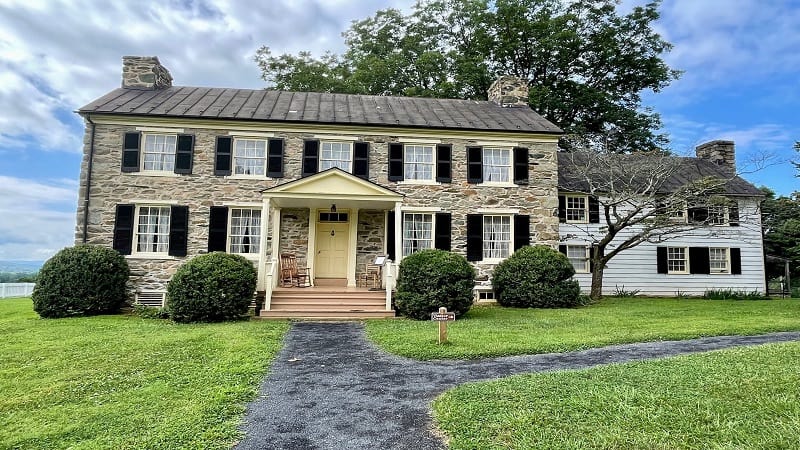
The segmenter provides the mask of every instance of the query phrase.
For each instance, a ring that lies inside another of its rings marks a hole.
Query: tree
[[[499,75],[510,74],[527,80],[530,86],[529,101],[531,107],[568,133],[561,145],[570,148],[601,137],[615,151],[650,151],[665,147],[667,138],[658,132],[661,122],[658,114],[642,106],[641,93],[647,90],[657,92],[679,76],[661,58],[672,47],[651,28],[658,15],[659,0],[637,7],[623,16],[617,10],[618,0],[580,0],[569,2],[552,0],[420,0],[408,16],[395,9],[381,10],[371,17],[354,22],[344,36],[347,50],[340,56],[329,53],[316,60],[307,52],[274,56],[266,45],[257,51],[255,59],[270,86],[279,89],[368,94],[483,99],[492,81]]]
[[[559,188],[568,191],[585,193],[598,202],[600,226],[584,224],[566,224],[575,231],[562,233],[562,239],[586,239],[591,246],[590,256],[592,279],[590,295],[593,299],[601,298],[604,271],[608,263],[620,253],[646,242],[656,243],[668,241],[688,231],[704,227],[714,222],[722,208],[734,206],[724,195],[727,184],[735,175],[720,172],[706,173],[689,159],[674,157],[662,152],[645,152],[621,155],[607,149],[603,151],[581,150],[562,154],[559,159],[560,175],[567,183]],[[739,226],[747,226],[746,221],[740,220]]]
[[[774,192],[765,187],[761,187],[766,197],[761,205],[762,227],[764,239],[764,246],[765,254],[785,258],[791,260],[790,264],[792,280],[800,280],[800,196],[789,197],[783,196],[776,197]],[[784,274],[784,266],[768,263],[766,266],[768,278],[773,278]]]

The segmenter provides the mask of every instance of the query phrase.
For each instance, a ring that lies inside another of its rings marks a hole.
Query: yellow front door
[[[315,276],[321,278],[346,278],[348,261],[347,255],[349,244],[349,230],[348,223],[334,222],[321,222],[317,224],[317,231],[316,242],[317,250],[315,266]]]

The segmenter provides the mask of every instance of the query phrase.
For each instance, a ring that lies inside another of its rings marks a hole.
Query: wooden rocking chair
[[[298,268],[296,254],[282,253],[280,256],[281,273],[280,280],[282,287],[305,287],[310,285],[309,270],[307,267]]]

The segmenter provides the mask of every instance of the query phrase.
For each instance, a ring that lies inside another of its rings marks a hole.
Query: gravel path
[[[367,341],[362,324],[355,323],[320,323],[300,322],[294,324],[286,336],[284,344],[261,387],[259,397],[248,406],[244,422],[245,439],[237,445],[237,449],[433,449],[445,447],[432,430],[429,404],[441,392],[466,382],[492,379],[522,373],[586,368],[604,364],[665,357],[747,345],[800,340],[800,332],[788,332],[746,337],[738,336],[714,337],[689,340],[618,345],[576,352],[508,357],[468,361],[416,361],[387,354]]]

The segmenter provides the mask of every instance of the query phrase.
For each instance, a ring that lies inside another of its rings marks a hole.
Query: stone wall
[[[502,76],[493,82],[487,92],[488,100],[498,105],[505,107],[528,107],[529,86],[527,82],[520,78],[512,76]]]
[[[172,77],[169,71],[165,67],[161,65],[157,57],[123,56],[122,87],[126,88],[145,89],[159,89],[171,87],[172,83]]]
[[[374,262],[376,256],[384,254],[385,226],[385,212],[377,210],[359,210],[356,250],[357,248],[356,269],[356,280],[360,280],[366,264],[370,264]]]
[[[735,148],[735,141],[715,140],[697,146],[695,150],[697,157],[710,161],[729,170],[731,174],[736,173]]]
[[[128,260],[134,273],[132,280],[138,289],[162,289],[175,270],[185,259],[206,252],[210,206],[234,203],[252,203],[256,206],[262,202],[262,190],[300,177],[303,141],[320,133],[279,132],[265,127],[261,132],[274,132],[276,137],[285,139],[284,179],[219,177],[214,175],[214,151],[216,136],[229,134],[226,128],[200,128],[182,127],[182,133],[193,134],[195,138],[193,173],[189,175],[165,174],[158,176],[142,173],[120,173],[122,140],[125,132],[136,130],[133,126],[97,124],[96,128],[93,172],[88,221],[88,243],[110,246],[112,242],[116,205],[126,203],[175,204],[189,206],[188,256],[184,258],[143,259],[130,256]],[[450,138],[443,135],[440,140],[453,146],[452,183],[420,185],[388,181],[388,143],[403,140],[392,136],[364,134],[357,137],[370,143],[370,181],[404,194],[404,208],[429,207],[452,213],[452,251],[466,254],[466,216],[483,208],[514,209],[531,216],[531,244],[557,245],[558,239],[558,220],[553,213],[557,208],[557,190],[556,143],[508,137],[513,143],[530,148],[530,184],[526,186],[495,186],[467,184],[466,146],[479,145],[480,139]],[[359,213],[359,245],[357,267],[361,268],[368,259],[383,251],[383,211],[365,211]],[[294,252],[305,262],[307,249],[308,209],[284,209],[280,252]],[[91,125],[87,124],[77,216],[76,243],[81,241],[83,225],[83,211]],[[494,266],[486,264],[475,264],[482,275],[487,275]],[[263,245],[265,249],[270,249],[269,234]]]

